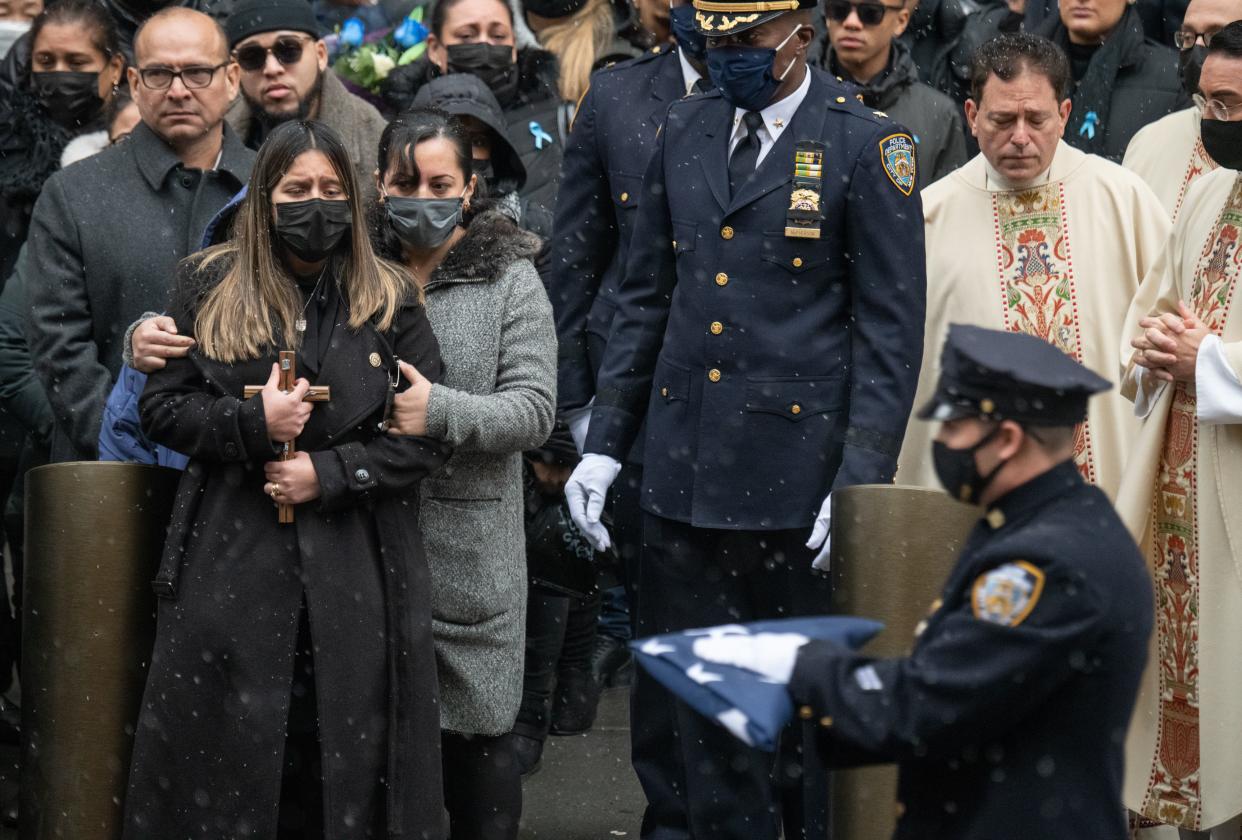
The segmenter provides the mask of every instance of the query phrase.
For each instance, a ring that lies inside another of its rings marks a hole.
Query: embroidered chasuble
[[[1178,216],[1188,188],[1201,177],[1217,168],[1215,161],[1208,155],[1201,142],[1199,129],[1201,117],[1199,110],[1193,107],[1166,116],[1144,127],[1132,139],[1127,149],[1122,165],[1139,175],[1153,190],[1174,221]]]
[[[1160,385],[1147,376],[1139,386],[1129,369],[1125,379],[1127,395],[1154,406],[1144,419],[1133,458],[1127,466],[1118,508],[1151,563],[1156,595],[1156,628],[1149,662],[1127,744],[1126,805],[1148,819],[1193,830],[1207,830],[1242,813],[1242,632],[1242,546],[1231,541],[1242,535],[1242,424],[1203,423],[1198,417],[1195,384]],[[1146,279],[1129,313],[1126,336],[1139,332],[1137,321],[1146,314],[1175,312],[1178,299],[1184,300],[1222,341],[1222,348],[1235,376],[1242,371],[1242,324],[1232,316],[1242,272],[1242,175],[1220,169],[1202,179],[1189,192],[1166,255]],[[1121,344],[1124,365],[1133,351]]]
[[[1117,381],[1116,352],[1125,314],[1142,278],[1155,262],[1170,228],[1167,214],[1149,188],[1137,176],[1119,166],[1060,143],[1048,174],[1021,188],[1008,183],[979,155],[965,166],[924,190],[928,285],[924,356],[915,406],[929,398],[937,380],[940,351],[951,322],[1029,333],[1047,341],[1112,382]],[[1137,427],[1132,406],[1115,391],[1091,399],[1087,421],[1078,427],[1073,458],[1083,476],[1115,497],[1126,453]],[[931,458],[931,442],[938,424],[910,421],[898,464],[897,483],[939,488]]]

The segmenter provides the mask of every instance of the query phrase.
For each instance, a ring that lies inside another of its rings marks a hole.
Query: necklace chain
[[[299,315],[295,321],[295,330],[300,334],[304,334],[307,328],[306,312],[309,306],[319,292],[320,287],[328,266],[325,264],[317,279],[314,287],[303,306]]]

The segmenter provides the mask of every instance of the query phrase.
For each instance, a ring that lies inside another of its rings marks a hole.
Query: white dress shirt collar
[[[796,112],[808,94],[811,83],[812,70],[807,66],[802,82],[792,93],[782,99],[767,106],[759,112],[764,124],[764,129],[759,132],[761,144],[759,162],[765,157],[781,134],[790,124]],[[736,107],[733,122],[733,130],[730,138],[729,149],[730,154],[747,132],[742,118],[746,111]]]
[[[690,63],[685,55],[684,50],[678,47],[677,54],[681,69],[684,86],[684,90],[687,96],[693,92],[693,86],[702,76]]]

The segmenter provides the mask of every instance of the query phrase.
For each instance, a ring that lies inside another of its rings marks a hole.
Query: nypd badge
[[[1011,627],[1016,627],[1029,616],[1036,605],[1043,591],[1045,580],[1044,572],[1027,561],[1017,561],[994,568],[978,578],[972,587],[971,602],[974,615],[980,620]]]
[[[893,134],[883,139],[879,145],[884,170],[892,183],[906,196],[912,195],[916,182],[916,164],[915,145],[913,139],[908,134]]]

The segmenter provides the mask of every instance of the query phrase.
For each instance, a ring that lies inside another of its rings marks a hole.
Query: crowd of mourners
[[[630,648],[645,595],[642,555],[657,538],[643,515],[672,509],[641,489],[644,457],[689,473],[696,465],[657,432],[604,439],[623,388],[594,391],[592,381],[642,363],[608,348],[628,253],[648,257],[635,209],[652,194],[647,164],[672,101],[708,95],[730,73],[685,0],[0,0],[0,505],[12,587],[0,604],[0,741],[20,738],[20,713],[13,699],[21,650],[23,544],[25,481],[33,467],[68,461],[122,461],[184,470],[156,586],[159,627],[125,800],[127,837],[237,836],[517,838],[524,777],[539,770],[546,738],[590,731],[602,691],[635,678]],[[881,163],[895,189],[910,195],[979,169],[980,181],[1023,173],[990,157],[982,85],[999,83],[975,59],[994,39],[1039,36],[1052,52],[1026,55],[1069,106],[1035,174],[1062,178],[1049,150],[1060,145],[1120,165],[1137,134],[1173,114],[1228,121],[1242,106],[1199,95],[1199,75],[1212,36],[1242,12],[1200,26],[1178,0],[820,0],[798,39],[768,46],[826,74],[825,98],[893,123],[915,144],[906,159],[881,131]],[[1069,223],[1116,212],[1128,286],[1106,348],[1112,379],[1124,312],[1177,211],[1098,189],[1094,205],[1068,185]],[[945,191],[923,194],[927,220],[927,349],[915,333],[912,377],[939,352],[938,308],[958,306],[933,258],[936,219],[958,213]],[[814,391],[768,383],[750,393],[804,436],[822,412]],[[648,377],[641,400],[698,405],[703,380],[672,365]],[[673,54],[674,95],[616,88],[612,72]],[[922,214],[868,219],[875,240],[922,242]],[[1101,466],[1082,470],[1113,494],[1107,422],[1091,417]],[[679,262],[712,245],[673,215],[671,251]],[[766,240],[785,220],[768,219],[755,257],[803,269],[802,257]],[[750,281],[725,264],[695,279],[714,293]],[[825,261],[808,258],[803,281],[764,292],[801,300]],[[589,471],[610,447],[616,469],[593,495]],[[1075,242],[1078,275],[1087,275],[1091,233]],[[278,350],[296,350],[293,388],[283,379]],[[627,123],[651,145],[617,150]],[[703,339],[732,329],[704,312]],[[369,44],[375,51],[373,78],[355,72]],[[817,520],[810,507],[796,526],[803,542]],[[754,150],[760,162],[777,139],[763,133]],[[672,293],[658,285],[630,308]],[[283,506],[296,510],[296,525],[277,524]],[[808,556],[827,551],[827,523]],[[740,122],[730,152],[752,139]],[[680,521],[710,520],[698,503]],[[1068,349],[1055,324],[1042,336]],[[1089,365],[1091,347],[1067,347]],[[923,291],[910,310],[923,321]]]

